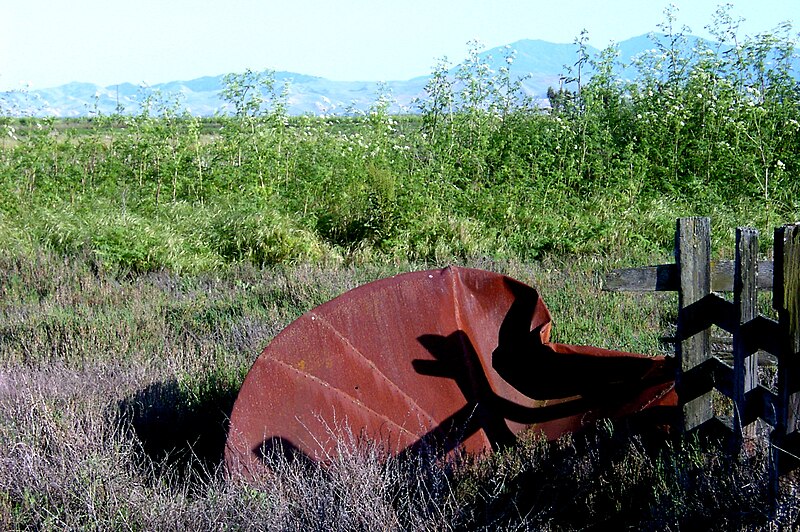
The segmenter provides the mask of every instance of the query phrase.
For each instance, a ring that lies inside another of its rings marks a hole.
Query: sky
[[[440,57],[459,62],[468,51],[467,42],[476,39],[489,48],[525,39],[539,39],[559,43],[571,43],[586,28],[590,44],[599,48],[659,29],[668,2],[645,0],[375,0],[137,0],[0,0],[0,90],[49,88],[74,81],[87,82],[108,86],[120,83],[151,84],[240,71],[270,69],[319,76],[334,80],[365,81],[403,80],[429,73]],[[800,0],[733,0],[732,16],[742,19],[740,36],[767,32],[783,21],[792,21],[795,35],[800,31]],[[704,27],[712,22],[719,0],[675,0],[677,25],[687,25],[696,36],[709,36]]]

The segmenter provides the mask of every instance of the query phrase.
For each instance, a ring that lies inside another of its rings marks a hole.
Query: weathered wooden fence
[[[729,428],[732,442],[739,451],[746,441],[757,436],[755,422],[759,419],[766,423],[770,447],[773,488],[777,489],[778,477],[800,465],[800,223],[775,228],[773,261],[758,261],[758,232],[750,228],[737,228],[735,261],[717,262],[711,260],[710,219],[695,217],[678,219],[675,240],[676,264],[616,270],[606,277],[605,289],[615,291],[677,291],[679,308],[675,349],[677,361],[676,385],[681,406],[680,415],[683,428],[688,431],[707,423],[723,424]],[[712,353],[711,326],[716,326],[732,335],[731,365]],[[771,354],[776,362],[776,385],[762,384],[759,379],[759,352]],[[772,289],[776,320],[758,314],[758,290]],[[731,404],[732,414],[724,417],[716,411],[720,402]],[[723,298],[718,292],[732,292],[732,299]]]

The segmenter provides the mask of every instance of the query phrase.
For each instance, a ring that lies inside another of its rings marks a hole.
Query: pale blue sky
[[[446,56],[454,62],[464,57],[469,39],[478,39],[489,48],[527,38],[569,43],[585,28],[589,31],[590,43],[598,47],[656,30],[668,2],[641,0],[404,0],[231,0],[214,2],[201,0],[0,0],[0,90],[19,88],[28,82],[34,90],[82,80],[107,85],[126,82],[151,84],[244,70],[268,68],[321,76],[337,80],[398,80],[429,73],[437,58]],[[769,30],[784,20],[794,21],[794,33],[800,32],[800,0],[734,0],[733,15],[744,18],[741,35],[751,35]],[[676,0],[678,23],[688,25],[695,35],[707,36],[704,26],[711,22],[719,0]]]

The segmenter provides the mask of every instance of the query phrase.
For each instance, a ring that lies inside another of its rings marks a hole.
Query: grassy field
[[[1,118],[0,165],[0,529],[442,529],[741,528],[792,526],[800,513],[794,480],[787,479],[774,512],[770,513],[764,455],[731,458],[710,434],[668,437],[604,423],[591,431],[549,445],[532,437],[489,457],[442,462],[423,455],[407,461],[380,461],[377,450],[343,443],[342,459],[327,470],[278,461],[274,477],[257,486],[226,482],[219,466],[228,415],[246,371],[271,338],[304,312],[358,285],[399,272],[455,264],[503,272],[537,287],[553,313],[555,341],[661,354],[671,351],[660,339],[675,332],[676,296],[602,293],[601,278],[610,268],[670,262],[676,217],[696,215],[712,216],[715,258],[731,258],[734,226],[750,225],[762,230],[762,251],[769,252],[773,226],[800,219],[800,90],[790,64],[796,38],[786,26],[739,42],[732,52],[684,47],[680,32],[639,61],[636,80],[618,78],[613,48],[591,58],[579,51],[575,65],[596,72],[590,83],[551,91],[548,111],[530,105],[504,72],[488,72],[472,53],[453,78],[437,67],[414,116],[388,115],[389,94],[378,94],[369,114],[331,117],[287,117],[270,73],[230,75],[225,95],[237,115],[206,120],[190,116],[170,95],[150,94],[137,115],[97,116],[77,124],[48,119]],[[722,11],[713,26],[721,38],[733,27]]]
[[[380,93],[368,113],[334,117],[286,116],[283,95],[270,72],[230,75],[223,96],[238,114],[207,119],[190,116],[174,95],[145,93],[138,114],[99,116],[66,125],[54,119],[0,118],[0,247],[20,255],[46,249],[68,256],[85,256],[104,269],[136,273],[158,270],[198,273],[245,261],[258,266],[307,263],[324,264],[463,260],[477,257],[529,261],[548,255],[605,255],[638,258],[671,251],[674,219],[681,216],[711,215],[723,250],[729,248],[733,226],[750,225],[762,230],[765,252],[775,225],[799,217],[800,117],[797,77],[793,69],[794,36],[788,26],[774,32],[743,39],[730,51],[697,43],[693,49],[679,32],[654,43],[654,51],[637,58],[635,79],[621,78],[613,47],[592,58],[580,47],[573,67],[596,73],[589,82],[550,91],[550,110],[532,104],[506,70],[491,72],[474,49],[454,75],[437,66],[413,115],[393,116],[387,112],[392,95]],[[721,37],[730,37],[723,16],[714,26]]]

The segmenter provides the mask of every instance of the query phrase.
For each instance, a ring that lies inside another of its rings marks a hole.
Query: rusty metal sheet
[[[340,429],[348,426],[354,435],[380,442],[388,454],[412,452],[427,444],[448,453],[456,447],[475,454],[511,442],[521,430],[536,430],[551,440],[601,418],[615,418],[656,406],[673,406],[676,402],[671,370],[664,358],[550,342],[551,315],[535,289],[501,274],[473,269],[450,267],[440,270],[413,272],[376,281],[348,292],[306,313],[277,335],[257,359],[244,382],[232,412],[225,456],[228,473],[251,476],[262,470],[264,453],[276,447],[298,451],[312,460],[325,461],[335,452]]]

